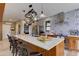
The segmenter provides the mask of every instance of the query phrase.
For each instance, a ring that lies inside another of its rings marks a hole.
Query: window
[[[50,29],[50,24],[51,26],[50,21],[46,21],[45,26],[46,31],[48,31],[49,33]]]

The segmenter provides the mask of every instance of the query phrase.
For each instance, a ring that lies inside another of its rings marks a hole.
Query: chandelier
[[[32,5],[29,5],[30,12],[29,10],[25,15],[26,18],[32,18],[36,16],[37,16],[37,12],[32,8]]]
[[[38,17],[38,15],[37,12],[33,8],[32,5],[27,6],[29,7],[30,10],[27,13],[26,12],[24,16],[25,16],[25,20],[27,24],[32,24],[34,21],[37,21],[41,17],[42,18],[42,17],[45,17],[45,15],[44,15],[43,10],[41,11],[41,15]],[[25,12],[25,10],[22,11]],[[43,8],[42,8],[43,9]]]

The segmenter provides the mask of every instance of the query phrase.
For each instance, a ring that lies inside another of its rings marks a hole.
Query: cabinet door
[[[72,39],[69,39],[69,44],[68,42],[69,46],[69,49],[76,49],[77,48],[76,45],[77,47],[76,40]]]
[[[2,40],[2,24],[3,18],[2,20],[4,11],[5,5],[5,3],[0,3],[0,40]]]
[[[71,49],[75,49],[73,50],[77,49],[77,39],[74,37],[68,37],[68,48]]]

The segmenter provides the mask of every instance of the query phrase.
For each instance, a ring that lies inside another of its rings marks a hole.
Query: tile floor
[[[0,56],[12,56],[12,54],[10,50],[9,49],[9,43],[7,39],[5,41],[5,39],[1,41],[0,42]]]
[[[9,49],[9,43],[7,39],[3,39],[5,40],[0,41],[0,56],[12,56],[12,54],[10,50]],[[68,56],[78,56],[79,54],[79,52],[73,51],[64,50],[64,52],[65,54],[63,55]]]

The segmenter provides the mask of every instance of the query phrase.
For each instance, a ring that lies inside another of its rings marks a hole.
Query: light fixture
[[[30,9],[25,15],[26,18],[32,18],[36,16],[37,16],[37,12],[33,9],[32,5],[29,5],[29,9]]]
[[[32,5],[29,5],[29,9],[31,9],[26,13],[25,14],[25,19],[26,23],[31,24],[32,22],[37,20],[37,12],[33,9]],[[25,10],[22,11],[25,12]]]
[[[42,4],[41,7],[41,13],[39,17],[37,13],[34,9],[33,10],[32,4],[27,7],[29,7],[29,11],[26,13],[25,14],[25,19],[26,23],[31,24],[35,21],[37,21],[41,19],[46,17],[46,15],[42,12],[44,11],[43,6]],[[25,10],[22,11],[25,12]],[[26,18],[27,18],[27,19],[26,20]]]
[[[29,24],[28,25],[32,23],[32,22],[29,18],[25,18],[25,20],[23,20],[27,23],[25,24]]]
[[[47,16],[43,13],[43,12],[42,10],[41,13],[40,18],[43,18]]]
[[[46,16],[43,11],[44,11],[43,4],[41,4],[41,13],[39,17],[42,18],[46,17]]]
[[[34,21],[37,21],[37,19],[38,18],[34,17]]]

